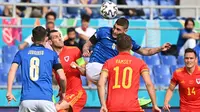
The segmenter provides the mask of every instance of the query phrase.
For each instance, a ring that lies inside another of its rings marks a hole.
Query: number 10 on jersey
[[[39,69],[40,59],[37,57],[32,57],[30,60],[30,70],[29,68],[30,74],[30,79],[33,81],[37,81],[39,78]]]
[[[125,89],[129,89],[131,87],[132,79],[132,75],[133,71],[131,67],[125,67],[123,70],[122,78],[122,82],[120,84],[119,80],[119,76],[120,70],[119,66],[117,66],[114,68],[115,74],[115,83],[113,87],[113,89],[121,88],[121,86]],[[128,78],[128,82],[126,85],[127,76]]]

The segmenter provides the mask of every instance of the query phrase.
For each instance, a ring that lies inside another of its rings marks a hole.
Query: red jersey
[[[59,58],[61,62],[61,64],[65,73],[67,82],[66,95],[64,100],[65,100],[69,103],[73,110],[73,112],[80,112],[83,108],[86,103],[87,97],[86,93],[82,86],[82,82],[80,76],[81,73],[80,72],[78,69],[75,69],[70,66],[71,63],[74,62],[81,57],[81,53],[79,49],[76,47],[63,46],[62,50],[59,55]],[[60,76],[56,75],[56,78],[59,83],[59,77]]]
[[[141,72],[146,71],[148,72],[148,68],[144,61],[141,60],[135,57],[130,55],[129,53],[123,52],[118,54],[117,56],[106,61],[103,67],[103,71],[107,71],[108,73],[108,89],[107,102],[106,102],[108,110],[111,111],[141,111],[141,110],[138,99],[138,95],[140,76]]]
[[[171,81],[172,84],[179,85],[180,103],[180,111],[183,112],[200,112],[200,67],[198,66],[196,66],[194,72],[190,75],[187,71],[185,67],[177,69],[174,73],[172,78]]]
[[[83,90],[82,83],[80,76],[81,73],[80,72],[78,69],[75,69],[70,66],[71,63],[74,62],[81,57],[81,53],[79,49],[77,47],[65,46],[62,49],[62,50],[59,55],[59,58],[61,62],[61,64],[65,73],[67,82],[66,94],[70,94],[76,92],[80,90]],[[59,83],[59,81],[58,74],[57,76],[56,74],[56,78]]]

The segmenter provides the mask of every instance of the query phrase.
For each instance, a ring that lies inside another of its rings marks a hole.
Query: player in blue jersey
[[[99,79],[100,73],[103,65],[105,61],[117,55],[118,53],[117,49],[116,48],[116,39],[118,34],[126,33],[128,29],[129,23],[129,21],[125,18],[119,18],[114,25],[114,27],[113,28],[109,27],[102,27],[98,29],[97,30],[95,34],[87,41],[83,47],[83,56],[87,57],[90,56],[90,58],[89,62],[86,66],[86,75],[89,80],[96,84]],[[157,53],[161,51],[165,51],[169,49],[171,46],[171,44],[167,43],[166,42],[163,46],[155,48],[141,48],[141,46],[137,45],[135,41],[133,39],[132,41],[132,50],[140,54],[145,55],[152,55]],[[92,53],[88,50],[93,46]]]
[[[22,77],[22,83],[21,102],[19,108],[19,112],[56,112],[56,109],[54,104],[52,101],[53,90],[52,87],[52,67],[59,74],[60,78],[61,89],[63,94],[61,95],[65,96],[66,82],[66,80],[65,75],[59,60],[57,53],[44,47],[45,44],[48,39],[46,30],[42,26],[38,26],[32,30],[32,35],[33,35],[32,39],[34,43],[33,45],[23,50],[17,52],[14,59],[9,72],[8,77],[7,99],[9,103],[12,99],[16,100],[12,93],[12,86],[16,72],[19,66],[21,65]]]

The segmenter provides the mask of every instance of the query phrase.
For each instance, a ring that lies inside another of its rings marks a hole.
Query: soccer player
[[[53,51],[46,48],[44,48],[44,45],[48,39],[46,35],[47,35],[46,30],[42,26],[38,26],[32,30],[32,35],[33,35],[32,39],[34,43],[33,45],[23,50],[18,51],[14,59],[9,72],[8,77],[7,99],[9,103],[12,99],[16,100],[12,93],[12,86],[16,72],[20,64],[22,68],[22,83],[21,102],[19,108],[19,112],[56,112],[56,109],[54,104],[52,101],[53,90],[52,87],[52,67],[59,75],[60,79],[60,83],[62,90],[62,96],[65,96],[66,80],[64,72],[61,65],[59,61],[58,55]]]
[[[102,27],[98,29],[97,30],[95,34],[87,41],[83,48],[83,56],[90,56],[90,58],[89,62],[86,66],[86,74],[87,78],[91,80],[93,83],[97,83],[97,82],[99,79],[100,74],[102,67],[106,60],[107,60],[117,55],[118,53],[118,52],[115,46],[116,46],[116,39],[118,34],[126,33],[127,29],[128,31],[129,22],[127,19],[123,18],[119,18],[114,25],[114,27],[113,28],[109,27]],[[165,43],[163,46],[155,48],[142,48],[138,45],[136,43],[134,40],[131,40],[132,44],[132,50],[140,54],[145,55],[152,55],[161,51],[165,51],[169,49],[172,46],[168,43]],[[93,53],[89,52],[89,49],[93,46],[93,51],[91,52]]]
[[[189,48],[187,48],[184,55],[185,67],[177,69],[174,73],[172,78],[168,89],[166,93],[163,110],[171,111],[169,109],[170,107],[169,102],[173,94],[173,91],[177,85],[179,86],[180,102],[180,112],[200,112],[200,84],[200,68],[197,64],[197,58],[196,53],[193,49]]]
[[[130,51],[132,47],[131,37],[125,34],[122,34],[118,36],[116,44],[117,44],[117,48],[119,52],[119,54],[113,58],[107,60],[103,66],[98,84],[98,92],[100,99],[101,104],[102,106],[100,111],[103,112],[114,112],[118,111],[129,112],[144,112],[139,105],[138,96],[139,85],[140,75],[142,76],[146,84],[147,89],[151,99],[152,103],[153,112],[161,112],[161,111],[157,106],[156,101],[155,90],[150,78],[149,71],[147,66],[144,61],[135,57],[131,56]],[[105,84],[108,80],[108,87],[107,100],[105,103]]]
[[[60,102],[62,103],[57,104],[56,107],[59,112],[63,112],[63,110],[70,110],[71,107],[73,111],[74,112],[80,112],[83,108],[86,103],[87,97],[86,93],[82,86],[81,77],[80,79],[80,74],[85,75],[85,68],[80,66],[79,66],[75,63],[77,59],[78,59],[81,57],[81,53],[78,47],[70,46],[64,46],[64,44],[61,37],[59,32],[56,30],[52,30],[49,35],[50,35],[49,37],[50,41],[49,41],[52,47],[59,55],[60,60],[62,65],[63,66],[67,81],[67,86],[65,99]],[[56,79],[58,79],[57,75],[56,74]]]

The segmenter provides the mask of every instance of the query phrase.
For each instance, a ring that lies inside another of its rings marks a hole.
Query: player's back
[[[32,46],[25,49],[17,53],[18,57],[21,58],[21,63],[20,63],[22,71],[22,93],[21,100],[47,100],[52,101],[52,92],[53,94],[52,85],[52,72],[53,64],[54,64],[57,57],[57,55],[55,52],[45,48],[41,44],[40,46],[32,45]],[[18,60],[14,60],[13,62],[14,62]]]
[[[137,58],[132,56],[128,53],[120,53],[120,54],[113,58],[107,61],[106,63],[108,66],[108,89],[107,106],[110,111],[140,111],[141,108],[140,108],[138,100],[138,96],[139,84],[140,74],[142,70],[147,69],[148,69],[145,63],[141,60]]]

